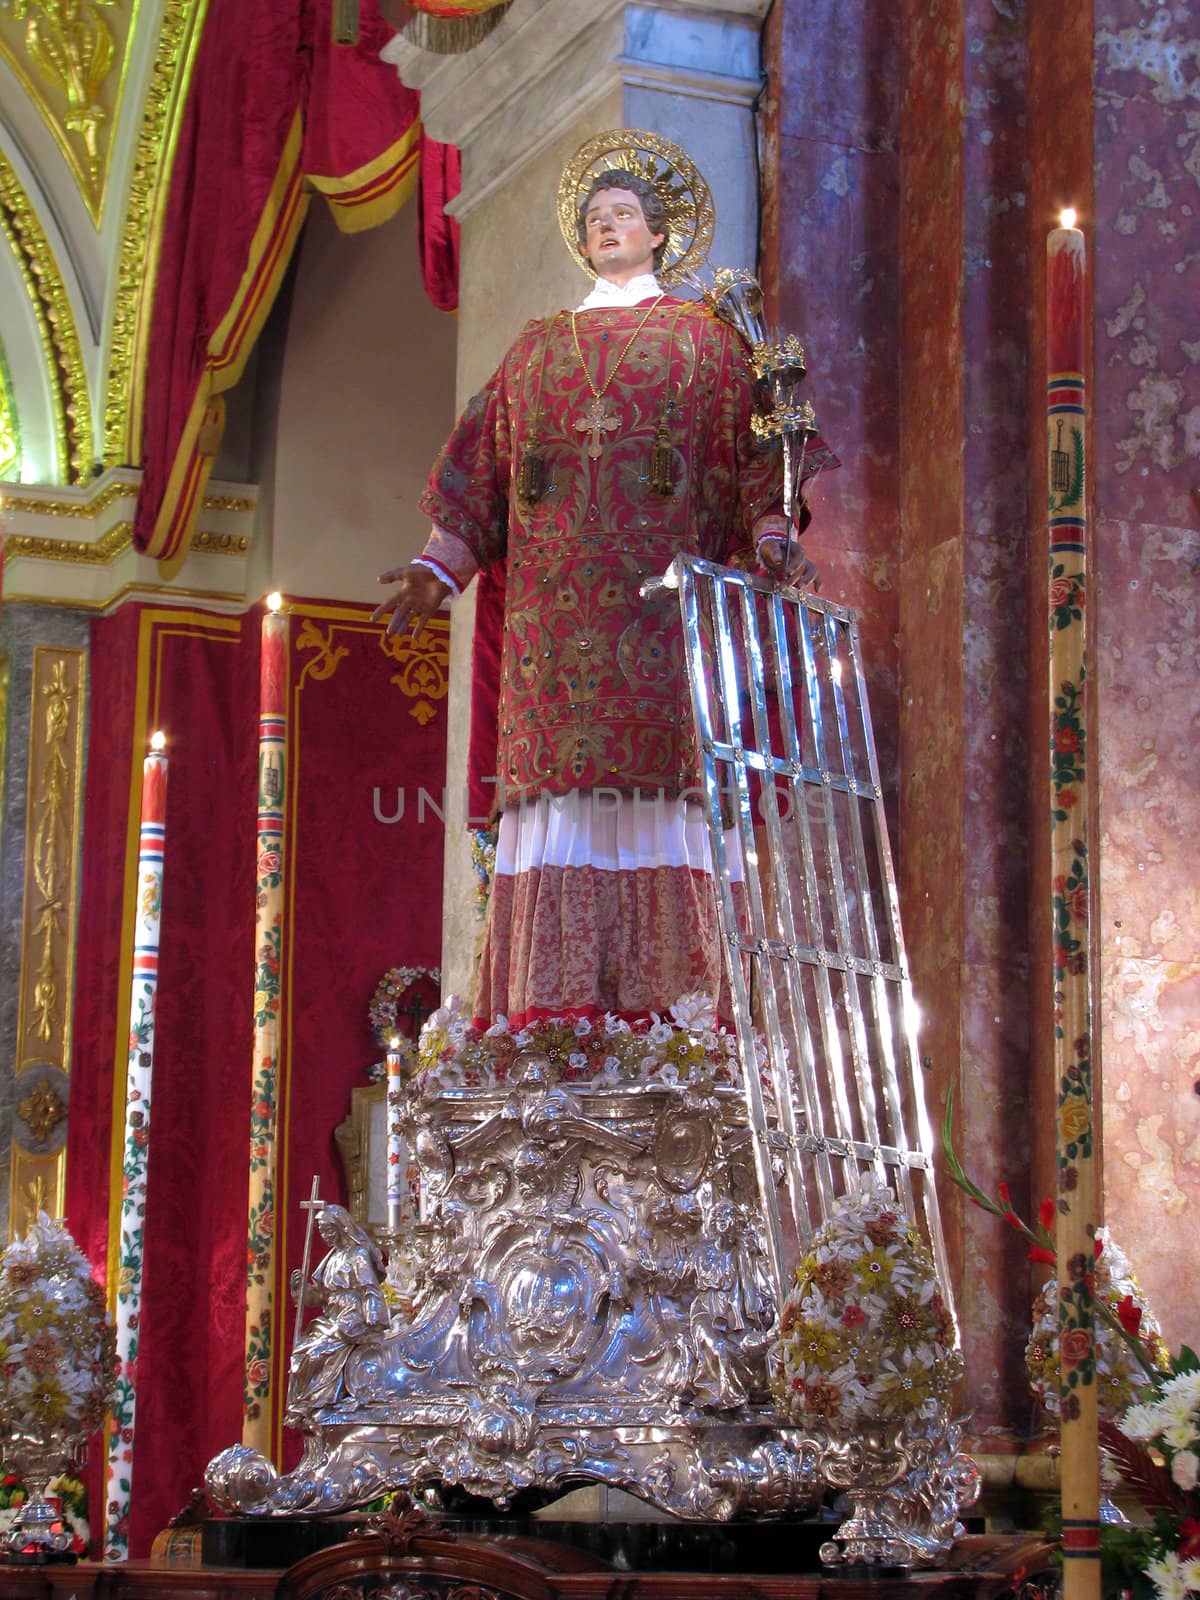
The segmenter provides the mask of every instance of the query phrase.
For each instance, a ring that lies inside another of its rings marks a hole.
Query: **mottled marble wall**
[[[952,1084],[959,1100],[962,1150],[984,1183],[1026,1183],[1029,1148],[1025,462],[1027,258],[1024,167],[1026,67],[1024,9],[983,0],[792,4],[772,14],[765,184],[766,281],[780,321],[803,331],[810,350],[811,396],[826,434],[847,463],[818,488],[818,515],[806,543],[825,573],[825,591],[860,608],[886,780],[893,789],[904,925],[919,1004],[931,1110],[938,1116]],[[1015,1239],[947,1193],[946,1216],[969,1348],[968,1400],[982,1433],[1019,1433],[1030,1420],[1020,1359],[1028,1323],[1029,1274]]]
[[[1191,4],[1114,0],[1065,9],[989,0],[783,4],[772,13],[765,172],[766,278],[781,320],[809,338],[813,403],[848,465],[824,484],[809,546],[827,571],[827,590],[862,608],[888,780],[895,785],[902,906],[935,1113],[952,1083],[959,1094],[959,1146],[974,1176],[991,1190],[1004,1177],[1021,1205],[1033,1209],[1054,1181],[1047,744],[1044,253],[1046,235],[1066,203],[1079,207],[1092,259],[1093,435],[1091,447],[1093,742],[1098,774],[1091,825],[1099,893],[1097,990],[1107,1216],[1137,1261],[1173,1339],[1196,1338],[1194,1295],[1177,1262],[1200,1203],[1200,884],[1188,853],[1200,822],[1200,231],[1200,23]],[[968,1402],[992,1450],[1035,1423],[1021,1368],[1032,1283],[1020,1239],[948,1196],[948,1228],[968,1342]]]
[[[897,621],[898,617],[897,482],[899,451],[897,406],[898,232],[898,14],[879,0],[807,0],[802,6],[791,1],[773,10],[767,36],[769,87],[764,112],[764,280],[772,316],[804,339],[809,363],[808,393],[824,433],[844,464],[821,478],[811,495],[815,517],[805,545],[822,572],[824,594],[860,609],[881,767],[894,795],[898,740]]]
[[[1028,770],[1027,673],[1027,482],[1023,444],[1030,424],[1027,390],[1027,312],[1030,290],[1027,214],[1027,134],[1028,58],[1025,6],[963,0],[963,412],[960,426],[963,454],[962,817],[962,922],[959,1083],[963,1109],[961,1147],[969,1171],[990,1191],[1007,1179],[1018,1202],[1033,1211],[1038,1199],[1028,1183],[1032,1150],[1030,1103]],[[1030,1420],[1022,1354],[1029,1327],[1030,1276],[1020,1241],[971,1210],[964,1216],[963,1316],[973,1330],[971,1383],[977,1430],[1021,1431]]]
[[[904,7],[901,260],[901,892],[935,1117],[953,1088],[958,1107],[955,1141],[969,1171],[989,1191],[1006,1178],[1018,1203],[1028,1205],[1029,1115],[1025,492],[1027,246],[1025,224],[1027,59],[1024,8],[977,0]],[[1003,1452],[1028,1426],[1030,1409],[1021,1366],[1030,1295],[1029,1272],[1016,1239],[947,1191],[947,1230],[959,1274],[957,1289],[968,1354],[967,1393],[978,1448]]]
[[[951,1086],[958,1090],[962,999],[964,793],[962,784],[963,692],[963,340],[962,82],[963,22],[960,0],[911,0],[903,7],[900,231],[901,337],[898,387],[901,457],[900,496],[900,574],[901,766],[899,859],[901,907],[916,997],[922,1011],[921,1050],[930,1067],[925,1083],[935,1121]],[[955,1192],[942,1191],[950,1256],[957,1266],[965,1258],[961,1208]],[[974,1402],[974,1369],[966,1380]],[[966,1109],[959,1092],[960,1123]],[[965,1288],[960,1271],[955,1294]]]
[[[1200,1217],[1200,893],[1195,847],[1200,825],[1200,508],[1192,494],[1200,483],[1200,21],[1193,4],[1097,0],[1095,11],[1096,330],[1094,471],[1100,800],[1099,919],[1106,1217],[1131,1255],[1172,1342],[1200,1335],[1194,1284],[1178,1267]]]

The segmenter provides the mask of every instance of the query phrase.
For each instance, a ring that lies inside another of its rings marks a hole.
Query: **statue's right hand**
[[[387,634],[397,637],[410,628],[413,641],[418,639],[425,623],[439,608],[450,589],[431,568],[417,563],[407,566],[387,571],[380,575],[380,583],[397,583],[397,589],[374,610],[371,620],[377,621],[388,615]]]

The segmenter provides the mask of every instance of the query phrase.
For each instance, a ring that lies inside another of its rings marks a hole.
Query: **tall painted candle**
[[[276,1115],[280,1045],[282,942],[284,919],[284,873],[289,625],[279,594],[268,595],[261,630],[256,839],[256,913],[250,1131],[246,1306],[244,1352],[243,1443],[269,1455],[271,1427],[271,1374],[274,1344],[273,1290],[276,1195]]]
[[[408,1146],[402,1129],[403,1083],[401,1040],[397,1034],[390,1038],[386,1060],[387,1070],[387,1130],[386,1153],[388,1232],[395,1236],[409,1218],[406,1203],[408,1196]]]
[[[106,1507],[104,1557],[111,1561],[127,1560],[129,1518],[135,1458],[136,1382],[144,1257],[147,1182],[150,1152],[152,1083],[162,897],[168,764],[163,733],[155,732],[143,764],[139,842],[123,1148],[123,1181],[118,1262],[119,1280],[116,1308],[117,1384],[108,1422]]]
[[[1075,227],[1075,212],[1067,211],[1047,239],[1047,450],[1048,454],[1050,803],[1055,1016],[1053,1062],[1057,1108],[1056,1153],[1059,1199],[1056,1231],[1060,1340],[1061,1463],[1065,1600],[1098,1600],[1100,1593],[1099,1464],[1095,1330],[1091,1288],[1094,1267],[1096,1134],[1093,1116],[1092,1034],[1093,996],[1089,914],[1086,601],[1085,394],[1086,260],[1084,234]]]

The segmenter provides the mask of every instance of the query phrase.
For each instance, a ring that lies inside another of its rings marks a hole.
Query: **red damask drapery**
[[[422,158],[417,94],[401,85],[394,68],[379,60],[379,50],[395,30],[379,15],[377,0],[362,0],[360,36],[355,46],[334,45],[331,35],[331,0],[211,0],[175,158],[154,293],[140,438],[143,481],[134,527],[134,542],[170,575],[184,560],[197,507],[219,444],[224,414],[223,394],[236,383],[278,291],[314,191],[322,193],[343,232],[360,231],[390,218],[416,187],[419,163],[447,177],[422,186],[435,213],[425,231],[434,267],[425,272],[439,307],[453,302],[448,255],[454,243],[440,210],[452,190],[448,159],[432,144]]]
[[[170,766],[142,1315],[136,1377],[138,1403],[129,1550],[139,1558],[199,1482],[208,1459],[241,1436],[254,912],[259,613],[230,616],[175,606],[129,605],[92,624],[90,721],[66,1194],[67,1219],[77,1242],[114,1288],[128,1020],[131,913],[135,890],[141,758],[150,729],[164,728]],[[279,1152],[277,1397],[286,1388],[288,1273],[300,1264],[303,1224],[299,1204],[317,1173],[324,1196],[345,1197],[334,1132],[380,1051],[366,1017],[372,991],[391,965],[433,968],[439,963],[448,642],[440,619],[415,647],[388,639],[364,606],[295,601],[290,606],[291,807],[288,822],[294,885],[282,938],[289,970],[280,1073]],[[102,1450],[97,1441],[90,1484],[93,1532],[103,1528]],[[294,1439],[275,1437],[276,1458],[286,1464],[297,1452]]]

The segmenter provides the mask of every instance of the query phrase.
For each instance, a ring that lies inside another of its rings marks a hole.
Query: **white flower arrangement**
[[[1171,1375],[1155,1377],[1154,1398],[1131,1406],[1117,1424],[1121,1435],[1143,1451],[1144,1461],[1134,1483],[1144,1504],[1157,1514],[1154,1554],[1144,1567],[1161,1600],[1186,1600],[1187,1596],[1200,1595],[1200,1495],[1196,1492],[1200,1473],[1200,1361],[1186,1345],[1170,1363]]]
[[[794,1423],[840,1434],[860,1424],[936,1419],[946,1406],[962,1367],[953,1320],[940,1292],[931,1254],[891,1193],[873,1174],[864,1174],[859,1189],[841,1198],[812,1238],[796,1271],[796,1285],[782,1307],[775,1395],[782,1410]]]
[[[668,1018],[653,1012],[646,1021],[633,1024],[609,1012],[595,1019],[558,1017],[537,1021],[516,1031],[502,1015],[484,1030],[468,1024],[455,997],[428,1018],[420,1035],[418,1080],[425,1094],[449,1088],[480,1088],[506,1081],[516,1056],[526,1047],[537,1047],[549,1057],[561,1081],[586,1080],[603,1085],[655,1081],[676,1085],[702,1079],[709,1083],[739,1084],[740,1073],[735,1035],[718,1026],[714,1005],[709,996],[694,994],[681,997],[670,1009]]]
[[[23,1238],[10,1244],[0,1259],[0,1432],[41,1441],[89,1434],[100,1426],[113,1392],[115,1373],[115,1334],[107,1315],[104,1292],[92,1277],[90,1265],[63,1226],[41,1213]]]
[[[1172,1550],[1148,1562],[1145,1571],[1162,1600],[1185,1600],[1200,1593],[1200,1556],[1185,1560]]]

